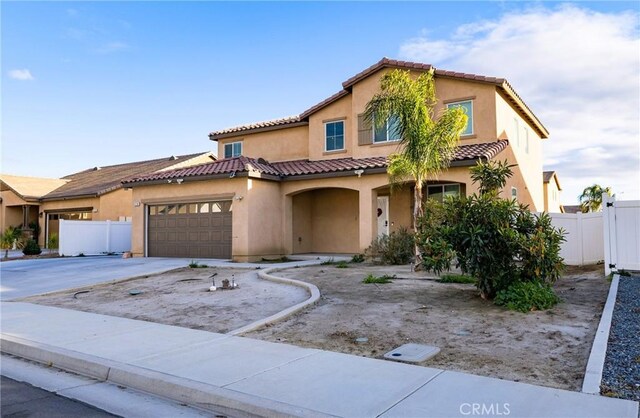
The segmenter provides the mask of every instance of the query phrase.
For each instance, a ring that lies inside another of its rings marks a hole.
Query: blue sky
[[[639,2],[528,3],[516,2],[335,3],[105,2],[2,2],[2,173],[55,178],[91,167],[215,149],[206,133],[239,124],[297,114],[341,89],[340,83],[385,56],[431,63],[441,68],[507,78],[552,133],[544,145],[545,168],[558,170],[563,188],[563,204],[573,204],[581,189],[595,182],[612,186],[622,199],[640,198],[640,17]]]

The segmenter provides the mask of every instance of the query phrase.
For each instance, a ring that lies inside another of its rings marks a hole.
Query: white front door
[[[377,196],[377,217],[378,235],[379,237],[384,234],[389,235],[389,196]]]

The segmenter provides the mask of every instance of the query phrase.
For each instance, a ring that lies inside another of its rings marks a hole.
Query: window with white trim
[[[427,199],[435,199],[441,202],[443,202],[446,197],[449,196],[453,197],[460,196],[460,184],[442,184],[438,185],[427,185]]]
[[[473,130],[473,100],[467,100],[465,101],[455,102],[447,104],[447,108],[459,107],[464,109],[466,114],[468,118],[467,123],[465,130],[461,134],[462,136],[473,135],[474,131]]]
[[[325,151],[329,151],[344,150],[344,122],[342,119],[341,121],[327,122],[325,124]]]
[[[511,196],[513,199],[517,199],[518,196],[517,189],[516,187],[512,187],[511,190]]]
[[[242,142],[234,142],[230,143],[224,144],[224,158],[228,158],[237,157],[242,155]]]
[[[387,142],[396,141],[400,141],[399,128],[399,121],[396,116],[392,116],[386,121],[385,125],[379,128],[375,128],[373,131],[373,143]],[[375,126],[375,122],[373,125]]]

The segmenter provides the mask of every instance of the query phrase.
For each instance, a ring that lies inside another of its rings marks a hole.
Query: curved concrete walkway
[[[638,403],[628,401],[404,364],[257,340],[126,319],[17,302],[3,302],[2,309],[0,348],[4,352],[117,384],[233,416],[257,415],[262,416],[423,417],[467,416],[477,411],[485,411],[484,415],[508,415],[512,417],[600,417],[638,418]]]

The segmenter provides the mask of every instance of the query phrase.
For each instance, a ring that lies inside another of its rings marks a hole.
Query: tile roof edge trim
[[[276,130],[285,129],[308,125],[308,121],[292,121],[269,126],[264,126],[251,128],[251,127],[244,128],[240,127],[237,131],[221,133],[219,134],[214,131],[208,134],[209,140],[218,142],[218,140],[228,138],[240,136],[247,134],[251,134],[256,133]]]

